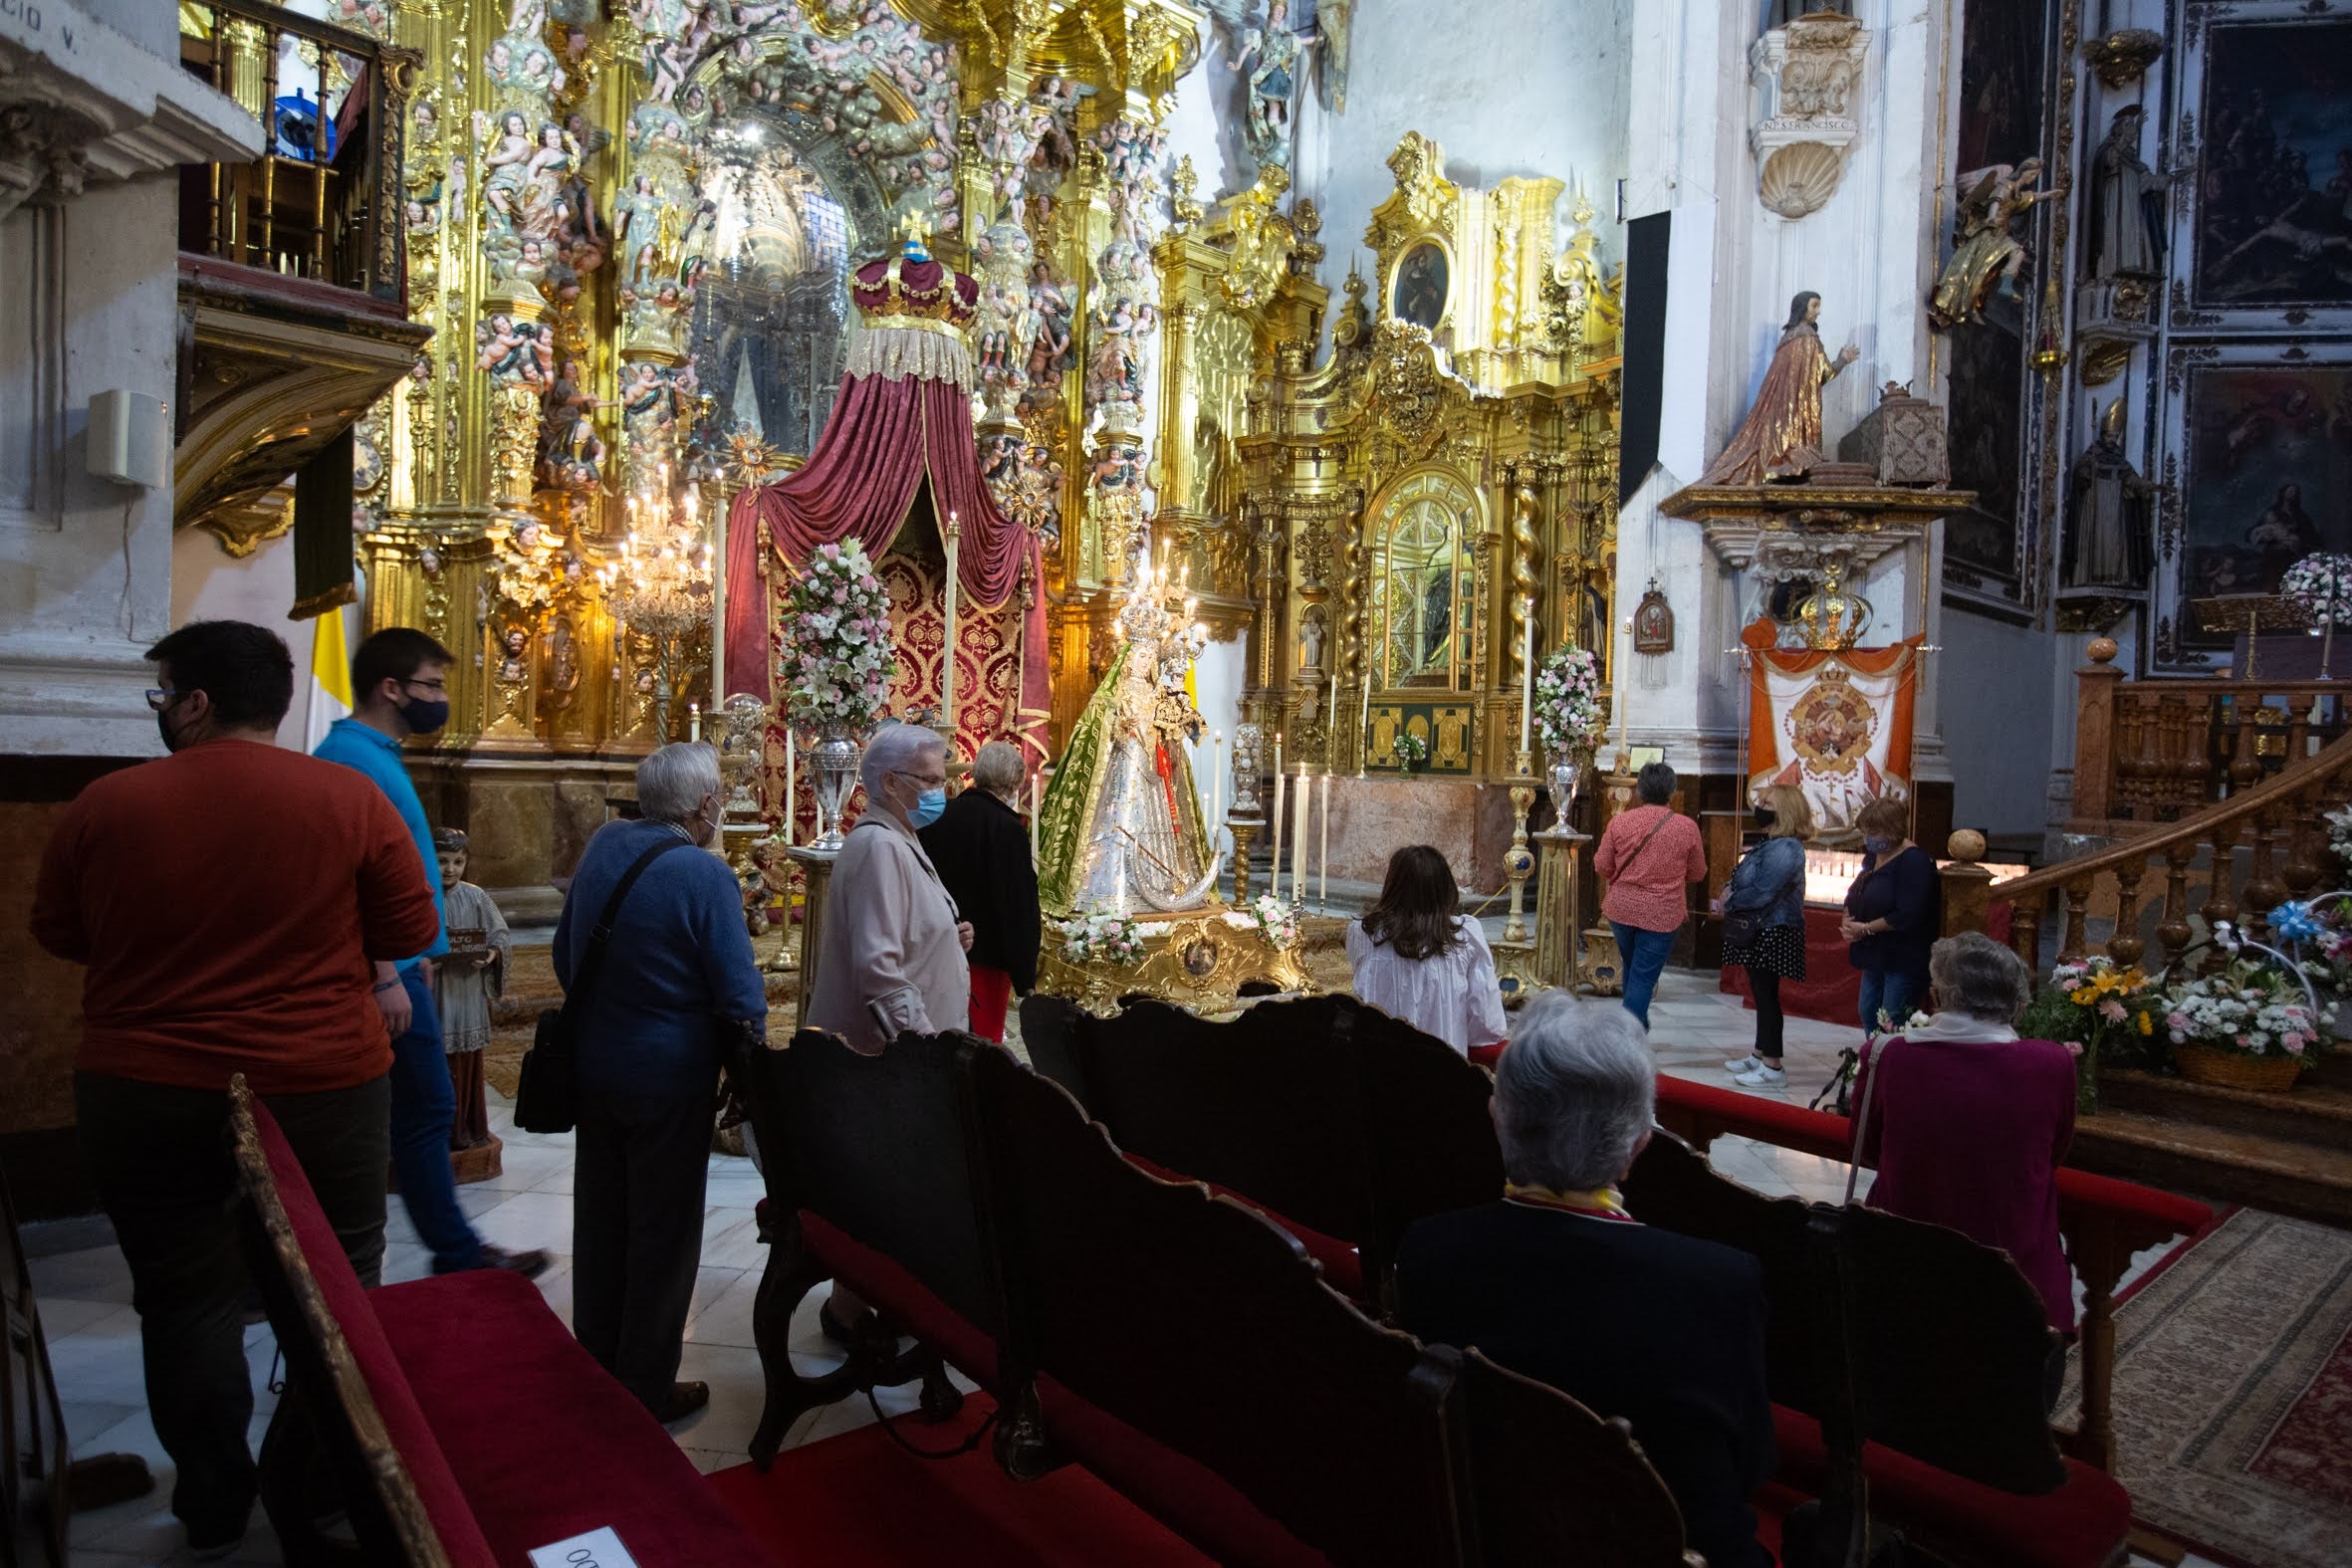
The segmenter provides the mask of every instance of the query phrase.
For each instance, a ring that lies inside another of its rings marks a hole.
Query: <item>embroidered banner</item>
[[[1830,651],[1757,649],[1751,666],[1750,785],[1791,784],[1805,793],[1820,836],[1849,834],[1860,807],[1883,794],[1906,799],[1912,790],[1912,739],[1920,638],[1914,637],[1887,649]]]

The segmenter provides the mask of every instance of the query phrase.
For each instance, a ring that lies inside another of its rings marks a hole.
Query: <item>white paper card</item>
[[[611,1527],[600,1528],[534,1549],[530,1553],[531,1568],[637,1568],[637,1564]]]

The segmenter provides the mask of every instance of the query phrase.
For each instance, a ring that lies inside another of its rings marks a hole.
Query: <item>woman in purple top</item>
[[[1939,1009],[1925,1025],[1865,1046],[1852,1097],[1859,1118],[1855,1157],[1878,1171],[1867,1202],[1885,1212],[1947,1227],[2008,1253],[2042,1298],[2051,1327],[2070,1336],[2076,1324],[2070,1270],[2059,1236],[2055,1173],[2072,1139],[2076,1095],[2074,1059],[2060,1043],[2018,1038],[2012,1025],[2028,998],[2025,966],[2011,951],[1977,932],[1935,942],[1928,967]]]

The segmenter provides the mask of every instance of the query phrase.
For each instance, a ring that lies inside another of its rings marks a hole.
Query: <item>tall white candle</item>
[[[1212,771],[1210,812],[1207,826],[1211,855],[1215,853],[1222,820],[1224,772],[1224,757],[1221,731],[1212,731]]]
[[[699,743],[701,736],[701,712],[699,702],[689,702],[689,742]]]
[[[1519,745],[1520,753],[1528,753],[1530,749],[1531,705],[1533,667],[1532,658],[1534,627],[1531,597],[1523,597],[1524,627],[1522,658],[1523,667],[1522,716]]]
[[[946,572],[944,598],[945,647],[942,664],[942,709],[952,755],[956,725],[955,689],[959,576],[960,519],[952,509],[947,520],[945,533]]]
[[[726,577],[727,546],[726,531],[728,507],[723,504],[712,509],[709,557],[711,565],[712,601],[710,636],[710,681],[714,707],[723,711],[727,694],[725,661]]]
[[[1042,805],[1042,783],[1043,767],[1031,774],[1029,794],[1030,812],[1029,832],[1034,864],[1039,850],[1039,823]]]
[[[1317,862],[1317,899],[1318,913],[1327,913],[1328,877],[1328,854],[1330,830],[1329,814],[1330,804],[1331,777],[1327,769],[1320,778],[1318,786],[1320,823]]]
[[[1272,886],[1270,890],[1279,897],[1281,881],[1281,854],[1284,836],[1286,780],[1280,768],[1281,750],[1281,739],[1278,733],[1274,779],[1274,792],[1272,816],[1273,837],[1271,847]]]
[[[1311,791],[1305,764],[1300,763],[1297,773],[1293,850],[1292,898],[1294,902],[1302,902],[1308,855],[1308,832],[1311,803]]]
[[[797,732],[789,723],[786,728],[784,798],[784,830],[788,847],[797,844],[797,808],[796,804],[797,765]]]

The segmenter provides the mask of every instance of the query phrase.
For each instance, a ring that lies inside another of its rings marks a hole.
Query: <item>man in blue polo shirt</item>
[[[548,1260],[543,1249],[511,1253],[483,1242],[458,1204],[449,1153],[453,1090],[430,987],[430,963],[448,952],[445,919],[430,948],[402,963],[378,963],[374,992],[392,1036],[390,1144],[394,1176],[412,1225],[432,1254],[435,1274],[488,1266],[510,1267],[530,1277],[544,1270]],[[401,816],[415,843],[437,910],[444,899],[430,826],[401,759],[401,744],[409,735],[436,732],[449,717],[446,676],[454,657],[435,638],[409,627],[376,631],[355,650],[353,669],[353,716],[335,723],[313,755],[360,772],[374,783]]]

